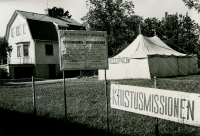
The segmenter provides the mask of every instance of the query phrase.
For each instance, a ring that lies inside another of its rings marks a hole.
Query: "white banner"
[[[111,100],[110,102],[111,104],[111,108],[132,112],[144,115],[155,117],[172,121],[191,125],[200,127],[200,94],[190,93],[186,93],[182,92],[174,91],[159,89],[141,87],[131,86],[125,85],[111,84],[111,89],[110,96]]]
[[[64,31],[59,31],[59,38],[60,52],[60,56],[61,70],[87,70],[104,69],[108,69],[108,59],[107,38],[107,33],[104,31],[93,31],[73,30],[66,30]]]

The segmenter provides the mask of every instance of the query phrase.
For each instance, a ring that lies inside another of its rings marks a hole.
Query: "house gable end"
[[[10,28],[12,24],[17,16],[18,15],[16,11],[15,11],[12,16],[7,25],[6,32],[5,36],[7,41],[8,41],[9,36],[10,32]]]
[[[7,25],[6,32],[5,36],[7,41],[9,41],[9,38],[11,27],[16,19],[18,15],[22,17],[22,19],[23,17],[27,25],[27,29],[29,29],[29,28],[26,17],[21,14],[21,13],[16,10],[13,14]],[[31,32],[30,35],[32,38]]]

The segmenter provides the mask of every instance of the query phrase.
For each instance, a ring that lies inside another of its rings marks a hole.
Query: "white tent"
[[[107,79],[122,79],[141,78],[145,78],[149,79],[155,76],[158,77],[165,77],[182,75],[186,75],[193,74],[198,72],[197,57],[195,56],[189,56],[186,54],[179,53],[168,46],[156,36],[152,37],[146,37],[142,35],[138,35],[138,37],[125,49],[120,53],[114,57],[109,59],[109,68],[110,69],[106,70],[106,75]],[[105,70],[99,70],[98,73],[99,80],[101,80],[105,79]]]

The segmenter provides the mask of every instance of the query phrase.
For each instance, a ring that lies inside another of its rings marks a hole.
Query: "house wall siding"
[[[23,45],[20,43],[25,43],[29,45],[29,56],[26,56],[26,58],[31,58],[32,63],[35,63],[35,58],[34,47],[34,43],[31,36],[28,25],[25,18],[24,19],[21,15],[17,15],[12,24],[11,25],[9,32],[8,42],[10,46],[12,46],[13,49],[11,53],[11,57],[10,58],[14,60],[14,59],[18,58],[17,55],[17,46]],[[20,26],[21,28],[21,33],[20,35],[16,35],[16,28]],[[25,25],[25,34],[23,29],[24,28],[23,25]],[[11,31],[13,28],[13,35],[12,37],[12,33]],[[22,56],[23,54],[23,50],[22,51]],[[23,49],[23,47],[21,48]]]
[[[59,46],[58,42],[47,42],[37,41],[35,42],[35,46],[36,62],[38,64],[59,64]],[[53,44],[53,55],[46,55],[45,48],[45,44]]]
[[[36,60],[36,64],[35,68],[36,72],[36,77],[39,78],[46,78],[46,79],[50,78],[49,67],[50,64],[54,64],[55,66],[55,73],[54,73],[57,78],[60,74],[59,57],[59,46],[58,42],[39,41],[37,39],[35,42],[35,48]],[[46,55],[45,46],[45,44],[52,44],[53,46],[53,55]]]

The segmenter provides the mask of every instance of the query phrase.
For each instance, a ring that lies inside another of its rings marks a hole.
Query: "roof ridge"
[[[80,23],[75,20],[71,18],[67,18],[59,16],[57,17],[49,16],[45,14],[43,14],[37,13],[24,11],[18,10],[15,11],[23,16],[23,17],[31,19],[30,18],[30,16],[25,15],[28,14],[32,16],[37,16],[36,18],[40,16],[42,18],[38,20],[43,20],[50,22],[48,21],[53,22],[56,20],[62,21],[68,24],[81,26],[81,23]],[[54,22],[57,24],[56,22],[58,21]],[[35,19],[37,20],[39,19]],[[64,25],[66,25],[65,23]],[[45,19],[46,17],[46,20]]]
[[[47,16],[44,14],[32,12],[29,12],[20,10],[16,10],[16,11],[21,12],[32,13],[42,15],[44,15]]]

